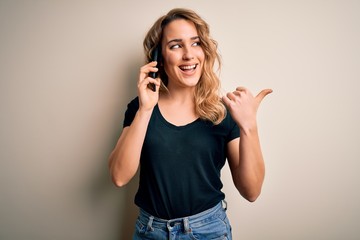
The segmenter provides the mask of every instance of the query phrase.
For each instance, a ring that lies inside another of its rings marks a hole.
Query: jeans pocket
[[[143,236],[146,232],[147,228],[147,226],[142,223],[138,218],[135,225],[135,234],[139,236]]]
[[[162,240],[167,239],[168,235],[168,234],[165,228],[162,228],[157,226],[151,225],[153,226],[149,226],[140,220],[137,220],[136,223],[135,228],[135,232],[133,238],[133,240]]]
[[[205,221],[204,222],[203,220],[201,224],[198,223],[192,226],[190,226],[191,228],[193,238],[197,240],[222,240],[231,239],[231,229],[228,221],[226,221],[226,215],[223,219],[222,214],[218,216],[210,218]]]
[[[232,233],[231,235],[232,231],[232,228],[229,220],[225,211],[224,210],[222,214],[218,216],[221,221],[223,221],[223,222],[225,225],[226,226],[229,238],[227,239],[231,239]]]

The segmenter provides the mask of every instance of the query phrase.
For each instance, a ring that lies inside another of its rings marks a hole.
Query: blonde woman
[[[223,185],[220,178],[220,172],[227,158],[234,183],[240,194],[249,201],[255,201],[261,192],[265,169],[257,130],[256,113],[261,100],[272,91],[268,89],[262,91],[255,97],[245,87],[240,87],[222,97],[219,96],[220,82],[213,69],[216,61],[220,67],[220,60],[217,51],[217,43],[210,36],[208,24],[197,14],[191,10],[178,8],[159,18],[149,31],[144,40],[144,48],[148,63],[141,67],[138,82],[138,96],[128,104],[121,135],[115,148],[110,156],[110,172],[114,183],[120,187],[128,183],[140,167],[140,184],[134,201],[140,209],[133,239],[231,239],[231,227],[226,214],[225,194],[221,191]],[[159,51],[159,61],[150,61],[154,51]],[[150,72],[159,73],[157,78],[149,77]],[[153,84],[153,90],[148,84]]]

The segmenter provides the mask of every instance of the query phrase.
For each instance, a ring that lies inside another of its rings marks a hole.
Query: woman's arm
[[[141,152],[148,124],[154,107],[158,103],[160,79],[155,79],[148,77],[148,73],[151,72],[157,71],[156,62],[152,62],[147,64],[141,68],[139,77],[138,86],[139,108],[130,126],[124,128],[116,145],[109,158],[109,164],[110,174],[115,185],[119,187],[123,186],[129,182],[136,173],[139,166]],[[155,92],[148,88],[147,86],[150,82],[155,84],[156,88]]]
[[[227,148],[227,155],[234,183],[241,195],[247,200],[252,202],[256,200],[260,195],[265,173],[265,167],[260,144],[256,119],[257,110],[263,98],[268,94],[272,92],[272,90],[268,89],[262,91],[255,97],[245,88],[239,87],[232,93],[228,93],[226,97],[223,97],[223,100],[234,120],[240,128],[240,137],[229,142]]]
[[[131,126],[124,128],[118,141],[115,148],[111,154],[109,160],[109,166],[112,179],[115,185],[119,187],[123,186],[129,182],[136,173],[139,165],[141,151],[146,132],[147,127],[151,116],[152,111],[146,112],[142,112],[138,111],[131,125]]]
[[[258,137],[256,133],[248,135],[244,134],[241,130],[240,138],[235,139],[228,143],[228,160],[230,168],[232,175],[233,181],[240,194],[246,199],[251,202],[255,201],[260,194],[264,178],[265,172],[265,168]]]

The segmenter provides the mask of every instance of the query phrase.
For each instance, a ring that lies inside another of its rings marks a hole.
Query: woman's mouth
[[[178,67],[183,71],[190,71],[196,69],[196,68],[198,64],[195,64],[191,65],[182,65]]]

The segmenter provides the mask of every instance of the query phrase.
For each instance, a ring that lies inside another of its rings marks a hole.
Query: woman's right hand
[[[154,78],[149,77],[149,73],[152,72],[157,72],[159,68],[156,68],[157,62],[153,61],[141,67],[138,82],[138,88],[139,106],[139,110],[152,110],[157,103],[159,98],[159,96],[160,78],[152,79]],[[156,88],[155,92],[147,86],[150,82],[151,83],[155,84]]]

